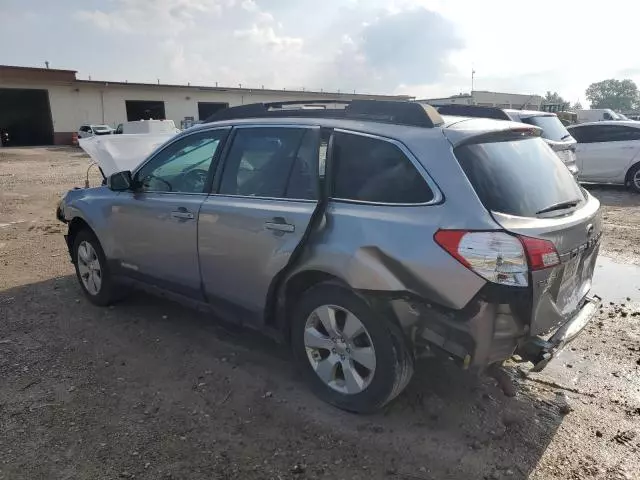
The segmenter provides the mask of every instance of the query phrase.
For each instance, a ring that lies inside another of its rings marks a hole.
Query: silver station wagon
[[[361,413],[376,410],[398,395],[411,379],[416,357],[443,353],[465,368],[481,371],[518,353],[539,371],[590,322],[600,299],[589,295],[601,234],[600,203],[578,185],[567,168],[541,138],[537,126],[482,118],[444,117],[424,103],[357,100],[351,102],[254,104],[222,110],[209,120],[170,139],[129,171],[106,172],[102,187],[70,190],[59,203],[57,217],[69,225],[66,239],[82,290],[94,305],[108,305],[134,286],[147,287],[208,307],[216,316],[266,331],[292,346],[293,358],[319,397],[341,408]]]

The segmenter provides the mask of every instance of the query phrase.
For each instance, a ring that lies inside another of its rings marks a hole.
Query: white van
[[[124,122],[123,124],[119,124],[115,132],[117,134],[154,134],[177,133],[181,132],[175,125],[174,120],[155,120],[151,119],[149,120],[144,120]]]
[[[616,113],[610,109],[584,109],[582,110],[576,110],[577,116],[577,123],[581,123],[603,121],[615,121],[628,120],[624,115]]]

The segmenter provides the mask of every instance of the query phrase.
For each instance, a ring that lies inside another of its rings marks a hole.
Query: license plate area
[[[595,266],[596,254],[597,250],[597,244],[589,248],[581,251],[576,255],[564,263],[562,278],[556,302],[556,305],[564,316],[573,314],[591,288],[591,282]]]

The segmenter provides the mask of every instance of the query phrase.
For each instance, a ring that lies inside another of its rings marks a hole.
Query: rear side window
[[[467,145],[455,149],[455,155],[483,204],[489,210],[518,216],[533,217],[540,211],[565,202],[584,202],[584,197],[578,185],[569,171],[550,148],[539,138]],[[566,213],[566,210],[560,209],[557,213]]]
[[[557,116],[547,115],[535,116],[521,119],[523,122],[529,124],[542,128],[542,137],[549,140],[556,141],[562,141],[570,139],[571,135],[562,123]]]
[[[360,135],[337,132],[335,135],[332,155],[333,167],[333,197],[338,199],[397,204],[415,204],[429,202],[434,198],[434,194],[410,160],[397,146],[387,141]]]

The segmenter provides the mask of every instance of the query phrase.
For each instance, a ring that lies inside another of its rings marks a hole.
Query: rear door
[[[598,249],[601,226],[598,201],[578,186],[571,174],[539,137],[519,140],[474,144],[456,148],[455,153],[462,167],[484,205],[491,213],[498,224],[511,233],[552,241],[562,262],[558,265],[531,273],[532,308],[531,333],[541,334],[560,324],[575,314],[590,289]]]
[[[320,133],[320,127],[283,125],[279,126],[236,126],[224,162],[218,171],[217,193],[209,196],[203,204],[200,213],[198,236],[199,254],[203,285],[208,299],[215,306],[234,311],[250,321],[258,322],[262,320],[270,286],[275,278],[287,265],[292,255],[304,237],[318,203],[318,176]]]
[[[577,126],[571,130],[577,137],[578,143],[576,151],[580,164],[580,179],[584,181],[605,182],[623,178],[627,170],[638,151],[640,136],[640,129],[622,125],[587,125],[583,126]]]

